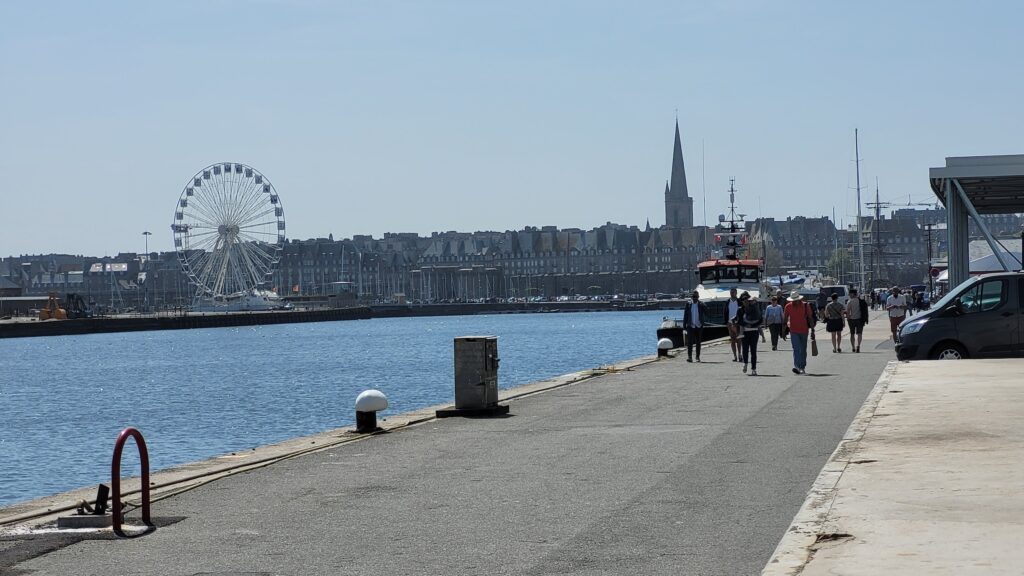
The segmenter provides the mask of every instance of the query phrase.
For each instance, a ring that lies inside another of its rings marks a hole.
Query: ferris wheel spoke
[[[245,212],[239,214],[237,221],[241,224],[248,224],[259,218],[260,212],[267,210],[266,206],[259,204],[248,206]]]
[[[244,284],[242,281],[241,270],[244,265],[243,259],[241,256],[237,245],[232,245],[229,250],[228,255],[228,264],[225,268],[224,272],[225,288],[225,293],[233,293],[241,291],[240,289]]]
[[[208,232],[203,232],[199,234],[190,234],[191,241],[194,243],[195,247],[205,249],[216,243],[220,236],[214,231],[210,231]]]
[[[210,288],[209,282],[212,274],[212,270],[216,267],[217,253],[214,246],[210,245],[204,249],[202,259],[197,261],[194,272],[200,277],[205,287]]]
[[[254,265],[246,251],[243,244],[240,243],[235,245],[236,251],[235,265],[234,270],[237,283],[241,290],[248,291],[253,288],[257,288],[259,284],[254,274]]]
[[[214,235],[218,234],[218,227],[202,226],[190,225],[189,230],[189,234],[193,236],[204,236],[213,234]]]
[[[259,198],[259,194],[258,190],[262,190],[262,185],[256,185],[254,181],[247,181],[238,191],[237,211],[234,215],[239,222],[244,222],[245,218],[244,214],[247,212],[247,208],[254,200]]]
[[[274,208],[265,208],[260,211],[246,218],[244,222],[251,222],[265,218],[271,218],[267,221],[255,223],[244,227],[251,227],[252,225],[265,224],[269,225],[272,224],[276,225],[277,219]]]
[[[247,178],[243,181],[234,182],[230,190],[229,200],[227,204],[226,216],[236,222],[238,221],[239,214],[246,204],[247,191],[255,184]]]
[[[216,282],[215,280],[216,293],[222,294],[226,294],[225,286],[229,267],[231,262],[230,253],[230,248],[225,245],[220,246],[219,255],[220,257],[216,271]]]
[[[203,290],[211,294],[215,293],[211,282],[213,261],[209,259],[202,267],[192,271],[195,276],[194,280],[197,285],[203,288]]]
[[[257,242],[263,244],[276,244],[275,240],[278,239],[278,235],[276,235],[276,231],[272,232],[263,232],[248,230],[239,232],[239,237],[247,242]]]
[[[220,222],[210,209],[210,208],[202,204],[198,204],[189,214],[192,218],[209,226],[216,228]]]
[[[195,222],[190,225],[200,228],[212,230],[216,231],[223,222],[219,221],[212,215],[204,211],[197,211],[199,210],[186,214],[188,219]]]
[[[264,273],[266,269],[259,257],[251,253],[249,248],[244,244],[239,244],[239,251],[242,256],[246,266],[245,266],[248,277],[253,284],[257,286],[263,283]]]
[[[191,271],[197,284],[207,291],[213,293],[211,281],[216,264],[217,254],[214,249],[213,243],[208,243],[204,248],[200,257],[195,260]]]
[[[236,187],[231,187],[228,191],[228,198],[226,204],[228,208],[228,218],[237,218],[238,211],[245,205],[245,198]]]
[[[259,265],[261,275],[271,271],[272,266],[276,261],[275,255],[268,251],[264,243],[260,242],[246,242],[244,245],[251,259]]]
[[[226,219],[227,215],[224,211],[224,189],[222,179],[220,174],[214,174],[214,177],[210,178],[210,200],[211,204],[214,209],[214,221],[223,223]]]
[[[205,250],[201,250],[187,261],[191,272],[196,273],[201,273],[207,265],[209,261],[210,253]]]
[[[204,239],[210,237],[216,237],[218,234],[217,230],[205,230],[205,231],[194,233],[190,233],[190,237],[193,239]]]
[[[222,293],[219,278],[226,259],[226,248],[221,237],[216,242],[210,249],[210,259],[205,271],[207,284],[216,293]]]
[[[260,222],[256,222],[238,227],[240,231],[251,233],[258,233],[260,228],[271,227],[266,229],[273,230],[276,234],[276,229],[277,220],[268,220]],[[268,234],[271,232],[265,232]]]
[[[260,209],[264,208],[267,201],[264,197],[264,194],[260,188],[260,191],[255,192],[249,196],[246,200],[245,206],[239,211],[238,219],[241,223],[252,219],[254,213],[258,213]]]
[[[256,256],[262,261],[266,263],[268,267],[272,264],[276,262],[276,255],[274,250],[267,243],[254,239],[247,239],[246,245],[246,249]]]
[[[278,261],[276,250],[270,245],[264,242],[255,241],[247,242],[247,250],[252,254],[259,258],[268,268]]]

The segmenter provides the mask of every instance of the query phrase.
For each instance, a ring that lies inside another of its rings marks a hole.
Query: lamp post
[[[144,291],[143,312],[148,311],[148,289],[149,279],[147,274],[144,281]],[[147,230],[141,233],[143,234],[145,241],[145,258],[147,262],[149,255],[148,248],[148,237],[153,234]],[[144,260],[140,259],[140,268],[143,264]]]

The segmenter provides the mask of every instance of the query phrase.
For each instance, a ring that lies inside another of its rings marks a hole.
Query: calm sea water
[[[385,392],[391,406],[381,417],[454,400],[453,337],[471,335],[496,335],[501,359],[498,385],[505,388],[656,352],[655,331],[664,312],[605,312],[601,313],[553,313],[396,319],[0,340],[0,505],[109,481],[110,458],[117,433],[131,425],[144,433],[153,470],[353,424],[355,396],[372,387]],[[125,476],[138,474],[138,461],[130,441],[122,465]]]

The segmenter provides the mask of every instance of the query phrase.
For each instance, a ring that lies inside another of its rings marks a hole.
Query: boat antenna
[[[739,258],[737,247],[736,237],[739,233],[737,223],[740,220],[746,215],[737,215],[735,204],[735,194],[736,190],[734,184],[736,178],[730,178],[730,186],[729,191],[730,205],[728,223],[728,230],[726,246],[726,258],[735,259]]]

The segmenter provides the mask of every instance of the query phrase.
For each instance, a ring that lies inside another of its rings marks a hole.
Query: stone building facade
[[[361,302],[416,300],[427,302],[620,294],[680,293],[695,286],[697,263],[716,254],[715,229],[693,225],[693,199],[689,196],[678,121],[675,128],[670,176],[665,189],[665,225],[654,228],[608,222],[590,229],[528,226],[516,231],[436,232],[427,237],[409,233],[387,233],[380,239],[362,234],[336,241],[333,237],[286,241],[269,287],[282,296],[312,297],[345,294]],[[24,294],[77,291],[96,303],[128,308],[173,308],[190,305],[193,292],[174,252],[143,254],[127,253],[108,258],[61,255],[26,256],[2,259],[0,272]],[[835,249],[854,251],[857,230],[837,230],[831,219],[796,216],[783,219],[761,218],[745,223],[751,250],[767,256],[766,268],[770,274],[795,269],[824,269]],[[906,283],[927,270],[928,246],[923,224],[945,222],[945,210],[896,210],[889,219],[863,218],[866,267],[874,281]],[[1020,229],[1020,216],[985,217],[997,234]],[[934,257],[941,253],[941,238],[933,238]]]

